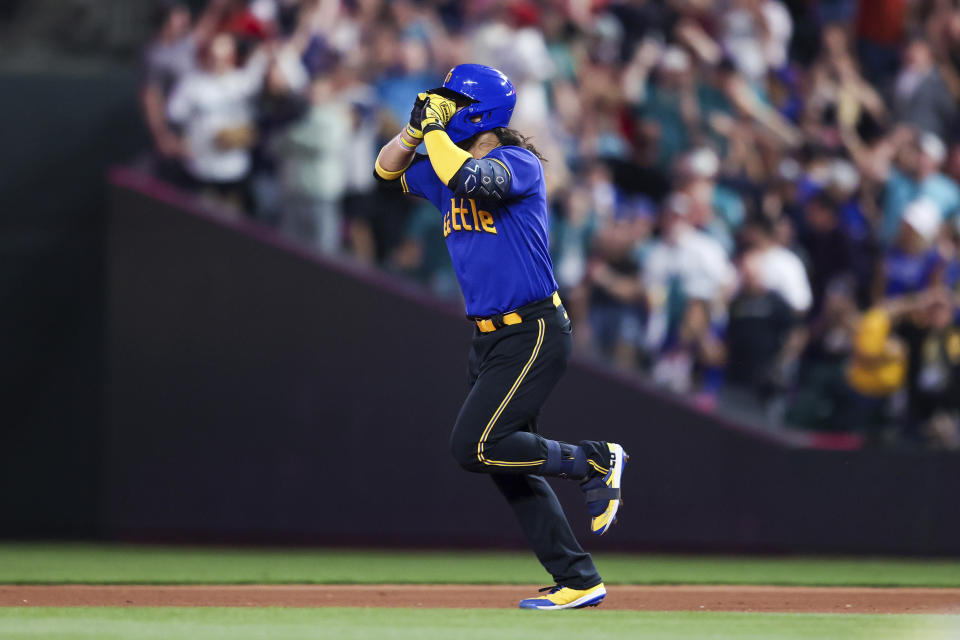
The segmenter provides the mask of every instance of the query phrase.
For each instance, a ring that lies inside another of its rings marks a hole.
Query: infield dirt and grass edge
[[[0,544],[0,605],[0,636],[5,640],[157,640],[183,636],[196,640],[310,639],[475,640],[528,640],[534,637],[651,640],[795,640],[952,640],[960,636],[960,616],[930,614],[960,611],[960,562],[954,559],[842,558],[595,554],[608,585],[609,597],[599,608],[576,612],[517,612],[517,601],[548,581],[542,569],[529,553],[477,552],[427,552],[327,549],[255,549],[85,544]],[[921,587],[902,591],[897,585]],[[741,586],[709,586],[718,582]],[[796,585],[785,589],[770,584]]]
[[[301,608],[337,607],[438,608],[468,608],[512,609],[522,599],[536,594],[537,585],[178,585],[158,586],[136,585],[0,585],[0,607],[278,607]],[[611,585],[602,606],[604,610],[653,611],[723,611],[791,613],[960,614],[960,589],[831,587],[781,587],[738,585],[716,586],[699,585],[667,586]]]

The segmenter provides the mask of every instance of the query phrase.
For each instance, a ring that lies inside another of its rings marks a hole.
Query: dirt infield
[[[0,585],[0,606],[192,606],[251,607],[266,606],[299,607],[364,606],[381,607],[468,608],[514,608],[519,600],[537,593],[535,586],[428,585],[269,585],[179,586],[63,585],[37,586]],[[692,610],[719,611],[859,613],[960,613],[960,589],[727,586],[610,586],[602,609],[643,611],[669,611]]]

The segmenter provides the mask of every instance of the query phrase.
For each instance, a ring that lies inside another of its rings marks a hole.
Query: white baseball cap
[[[678,73],[687,71],[690,67],[690,61],[688,53],[683,49],[677,46],[673,45],[667,47],[664,51],[660,61],[660,66],[663,71]]]
[[[919,146],[923,153],[928,156],[939,165],[946,159],[946,148],[942,140],[936,134],[929,132],[924,132],[920,137]]]
[[[683,161],[683,167],[689,176],[700,178],[714,178],[719,170],[720,163],[717,155],[710,147],[700,147],[690,152]]]
[[[940,208],[936,203],[927,198],[920,198],[909,203],[904,210],[903,221],[909,226],[928,243],[934,240],[940,228],[943,218]]]
[[[829,184],[833,187],[845,192],[851,192],[857,189],[859,185],[860,177],[856,168],[849,161],[842,159],[835,159],[830,166]]]

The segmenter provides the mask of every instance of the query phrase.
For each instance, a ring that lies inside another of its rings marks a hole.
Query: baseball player
[[[486,65],[464,64],[451,69],[441,87],[418,95],[408,125],[380,151],[375,168],[376,176],[406,192],[429,200],[443,213],[442,230],[465,300],[467,316],[475,325],[469,357],[469,392],[450,434],[453,455],[465,470],[489,474],[514,511],[527,540],[555,583],[540,596],[520,601],[520,608],[551,610],[597,606],[607,592],[590,556],[581,548],[545,475],[579,481],[591,518],[591,532],[602,536],[614,522],[620,505],[620,483],[627,456],[620,445],[596,440],[571,444],[545,438],[537,432],[537,418],[544,401],[563,374],[571,351],[571,323],[558,295],[548,248],[548,216],[542,159],[526,138],[508,127],[516,101],[515,87],[503,73]],[[422,141],[428,154],[414,153]]]

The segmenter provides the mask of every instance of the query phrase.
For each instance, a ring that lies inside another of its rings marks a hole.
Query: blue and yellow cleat
[[[593,587],[583,590],[574,589],[557,585],[540,589],[541,592],[548,592],[543,596],[522,600],[519,604],[519,608],[526,609],[549,610],[574,609],[593,606],[597,606],[606,596],[605,586],[601,583]]]
[[[597,535],[603,535],[613,525],[622,502],[620,486],[623,469],[629,457],[621,445],[614,443],[607,443],[610,453],[610,460],[608,469],[597,469],[605,473],[602,477],[596,476],[581,484],[581,489],[584,493],[589,513],[592,517],[591,524],[591,532]]]

